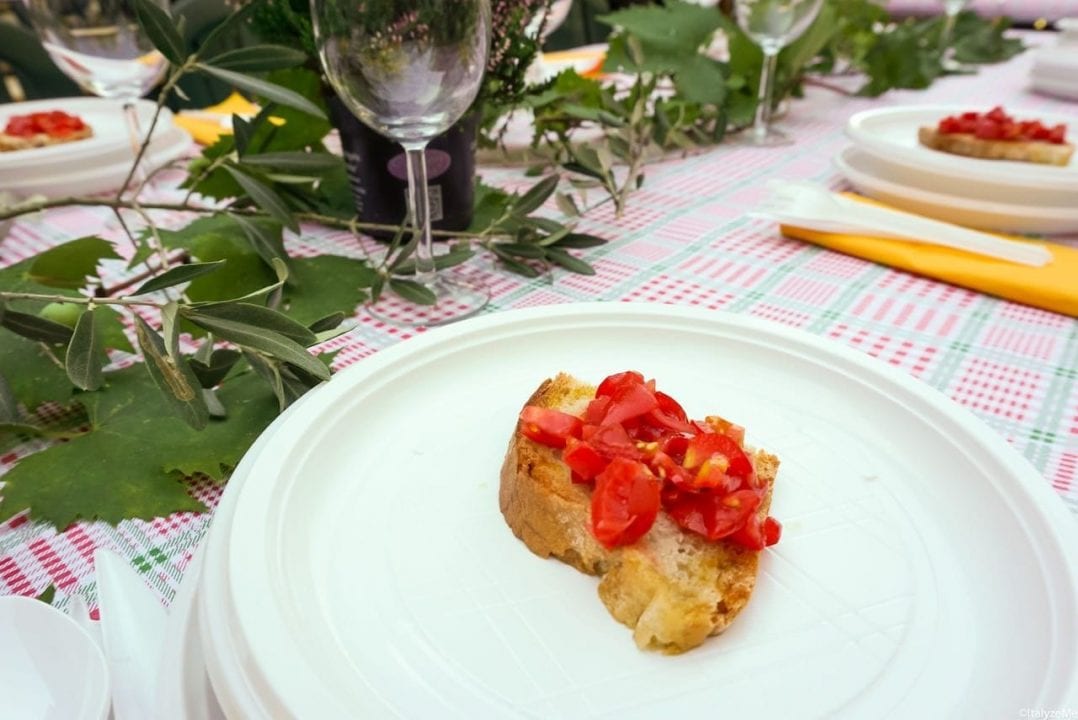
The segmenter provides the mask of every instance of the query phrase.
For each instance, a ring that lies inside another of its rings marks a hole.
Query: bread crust
[[[1063,166],[1068,164],[1074,152],[1074,145],[1068,143],[1058,144],[1036,141],[1005,141],[983,140],[969,133],[939,133],[937,129],[930,127],[920,127],[918,134],[919,142],[926,147],[953,154],[984,159],[1000,159]]]
[[[726,629],[751,598],[758,570],[759,553],[726,541],[712,542],[682,529],[663,512],[647,535],[632,545],[608,550],[598,543],[589,530],[590,510],[590,487],[572,483],[569,470],[554,449],[536,443],[522,435],[517,428],[512,435],[501,472],[499,499],[501,511],[513,533],[535,554],[543,558],[554,557],[588,574],[600,576],[598,595],[613,617],[633,630],[637,647],[673,654],[684,652]],[[542,383],[525,404],[581,412],[595,389],[563,373]],[[753,457],[758,477],[768,488],[758,513],[766,517],[779,460],[765,451],[757,451]]]

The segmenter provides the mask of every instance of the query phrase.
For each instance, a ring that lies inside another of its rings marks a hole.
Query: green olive
[[[75,303],[53,302],[47,305],[40,311],[39,316],[43,318],[69,327],[74,328],[79,318],[84,310],[84,306]]]

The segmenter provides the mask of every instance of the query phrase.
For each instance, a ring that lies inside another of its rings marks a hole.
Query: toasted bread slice
[[[77,141],[91,137],[94,133],[91,127],[87,126],[62,137],[52,136],[44,133],[40,133],[29,136],[18,136],[0,132],[0,152],[7,152],[54,145]]]
[[[512,531],[539,557],[554,557],[588,574],[601,576],[598,594],[615,619],[633,629],[637,647],[675,654],[687,651],[725,629],[748,603],[757,577],[759,553],[726,541],[712,542],[682,529],[662,511],[650,531],[635,544],[607,550],[589,532],[590,487],[574,483],[557,450],[534,442],[515,430],[502,467],[499,498],[501,510]],[[581,414],[596,390],[564,373],[542,383],[526,404]],[[767,484],[767,494],[758,511],[764,518],[770,506],[771,491],[779,463],[777,457],[757,450],[754,462],[758,478]]]
[[[920,144],[933,149],[959,155],[984,159],[998,159],[1064,166],[1068,164],[1074,152],[1074,145],[1067,143],[1059,144],[1037,141],[1007,141],[983,140],[969,133],[941,133],[935,128],[923,126],[919,128],[918,136]]]

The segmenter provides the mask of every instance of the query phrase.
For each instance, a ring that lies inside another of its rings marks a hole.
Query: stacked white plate
[[[1056,27],[1061,31],[1055,43],[1037,50],[1034,54],[1034,61],[1030,76],[1032,89],[1045,94],[1078,101],[1078,18],[1066,18],[1056,22]]]
[[[260,437],[230,481],[197,567],[173,605],[186,621],[174,642],[184,649],[166,682],[165,718],[496,717],[937,717],[999,714],[1001,708],[1078,708],[1078,524],[1041,476],[998,435],[932,389],[861,353],[763,320],[672,306],[592,303],[499,313],[432,331],[367,358],[305,397]],[[592,381],[625,368],[638,368],[698,415],[719,411],[749,427],[749,440],[783,458],[771,512],[786,524],[782,542],[764,552],[754,599],[728,631],[675,658],[636,650],[630,631],[610,618],[596,595],[596,579],[530,553],[503,522],[498,505],[499,467],[520,406],[541,380],[563,370]]]
[[[936,125],[943,117],[972,109],[967,107],[935,106],[901,106],[858,112],[847,122],[846,134],[854,142],[833,159],[836,169],[860,192],[904,210],[979,229],[1018,233],[1055,234],[1078,233],[1078,157],[1072,158],[1069,165],[1063,167],[1021,162],[963,157],[927,148],[918,143],[918,127]],[[1070,142],[1078,138],[1078,124],[1073,116],[1006,108],[1009,113],[1020,119],[1037,119],[1049,125],[1067,123]]]
[[[58,110],[78,116],[93,129],[93,136],[84,140],[45,147],[0,153],[0,189],[25,197],[39,194],[51,197],[87,194],[117,190],[130,170],[134,155],[121,101],[78,97],[53,99],[0,105],[0,130],[11,116]],[[173,124],[171,112],[165,108],[154,132],[153,140],[144,161],[149,170],[180,157],[192,148],[193,142],[186,132]],[[141,100],[137,105],[143,133],[148,130],[154,110],[153,102]]]

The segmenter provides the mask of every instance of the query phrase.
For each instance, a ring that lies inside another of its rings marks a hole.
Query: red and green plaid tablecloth
[[[1072,510],[1078,513],[1078,321],[917,277],[781,237],[771,223],[746,218],[768,178],[807,179],[842,187],[829,162],[847,143],[841,130],[848,115],[867,108],[908,103],[944,103],[978,107],[1002,102],[1010,109],[1078,114],[1078,106],[1035,95],[1026,90],[1031,58],[1027,55],[972,76],[946,78],[925,92],[896,92],[878,100],[851,98],[811,87],[805,100],[794,101],[781,125],[798,140],[794,146],[775,150],[723,146],[696,157],[670,160],[648,168],[646,186],[632,197],[624,217],[615,218],[609,204],[588,215],[582,228],[615,241],[586,255],[599,272],[592,278],[556,272],[553,277],[529,280],[494,270],[486,260],[476,259],[469,269],[489,277],[495,295],[488,312],[545,304],[600,300],[684,304],[759,316],[843,343],[900,368],[967,407],[1029,459]],[[57,589],[55,604],[63,607],[75,593],[96,606],[92,553],[103,545],[128,558],[167,603],[171,598],[212,516],[183,513],[150,521],[126,521],[114,527],[101,523],[80,523],[60,533],[19,517],[0,526],[0,594],[36,595],[52,583]],[[110,214],[86,208],[54,212],[18,223],[0,246],[0,266],[14,263],[53,244],[106,227]],[[384,325],[359,312],[355,330],[331,343],[338,367],[351,364],[416,332]],[[289,243],[292,252],[354,254],[360,250],[348,234],[308,226]],[[517,170],[487,169],[483,179],[512,189],[528,183]],[[0,474],[39,446],[29,443],[0,457]],[[217,503],[221,489],[205,482],[194,491],[212,507]]]

